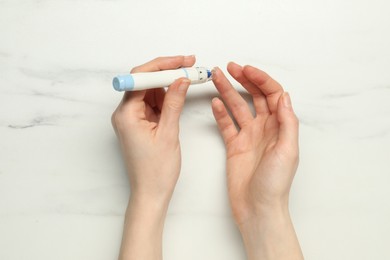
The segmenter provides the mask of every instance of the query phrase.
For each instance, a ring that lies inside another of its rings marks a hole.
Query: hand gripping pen
[[[133,91],[156,88],[167,87],[173,83],[177,79],[182,77],[187,78],[191,81],[191,84],[197,84],[204,83],[212,79],[212,73],[210,69],[203,67],[191,67],[189,68],[182,68],[174,70],[168,70],[153,72],[143,72],[124,75],[117,76],[113,80],[113,86],[115,90],[120,91]]]

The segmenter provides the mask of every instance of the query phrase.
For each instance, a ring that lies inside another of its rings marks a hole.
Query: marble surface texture
[[[0,260],[48,259],[97,260],[116,259],[120,244],[124,213],[129,193],[128,182],[116,139],[110,124],[110,116],[122,96],[111,87],[111,78],[157,56],[196,53],[199,66],[225,66],[229,60],[260,67],[279,81],[290,93],[301,123],[300,134],[301,163],[291,191],[291,212],[306,259],[327,260],[341,260],[390,259],[390,2],[385,0],[270,0],[212,1],[58,0],[0,0]],[[246,259],[241,238],[232,220],[226,194],[224,166],[224,148],[211,112],[210,101],[217,93],[211,83],[190,88],[181,123],[181,137],[183,161],[182,173],[169,209],[164,234],[164,259],[220,259],[229,260]]]

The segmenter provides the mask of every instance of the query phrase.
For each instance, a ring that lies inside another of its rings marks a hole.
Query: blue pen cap
[[[134,80],[132,76],[133,75],[121,75],[123,76],[118,76],[113,79],[113,86],[115,90],[120,91],[125,91],[132,90],[134,87]]]

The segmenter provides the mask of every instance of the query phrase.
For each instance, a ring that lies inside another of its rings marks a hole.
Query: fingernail
[[[186,60],[193,59],[197,56],[194,55],[188,55],[184,57]]]
[[[220,106],[217,105],[219,104],[217,103],[222,102],[218,97],[214,97],[212,100],[212,104],[213,110],[214,108],[217,112],[221,112],[221,110],[222,110]]]
[[[179,92],[186,92],[191,82],[191,81],[187,79],[183,79],[180,84],[178,88]]]
[[[217,97],[214,97],[212,100],[212,103],[217,103],[221,100]]]
[[[219,67],[215,67],[211,70],[212,76],[213,79],[214,77],[217,73],[217,72],[219,69]]]
[[[288,92],[284,92],[283,95],[283,103],[286,108],[291,108],[291,101],[290,96]]]

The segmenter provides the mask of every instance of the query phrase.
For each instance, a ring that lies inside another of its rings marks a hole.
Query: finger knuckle
[[[128,119],[127,121],[123,113],[120,112],[120,110],[116,110],[112,115],[111,118],[111,122],[114,128],[120,131],[124,129],[128,123]]]
[[[114,111],[111,116],[111,123],[114,128],[116,128],[117,124],[116,117],[117,117],[117,113],[118,112]]]
[[[299,126],[299,122],[300,124],[298,117],[294,114],[293,116],[292,114],[291,121],[292,123],[295,128],[298,128]]]
[[[167,103],[168,108],[171,110],[176,111],[180,111],[182,106],[182,102],[178,101],[169,101],[171,102]]]
[[[114,128],[119,129],[120,129],[123,124],[123,118],[122,120],[123,116],[117,111],[113,113],[111,117],[111,122]]]
[[[156,58],[152,60],[152,62],[159,63],[160,63],[166,59],[168,58],[163,56],[159,56],[157,57]]]

